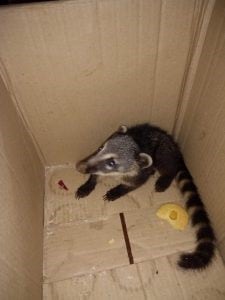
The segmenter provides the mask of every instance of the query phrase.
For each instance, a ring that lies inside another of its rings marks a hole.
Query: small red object
[[[58,184],[60,187],[61,188],[68,191],[68,189],[66,185],[64,184],[63,180],[59,180],[58,183]]]

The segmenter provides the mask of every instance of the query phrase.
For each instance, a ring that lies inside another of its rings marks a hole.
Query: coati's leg
[[[161,175],[157,180],[155,186],[155,190],[158,192],[162,192],[164,191],[169,187],[175,176],[176,175]]]
[[[165,163],[161,164],[158,168],[159,174],[160,172],[160,176],[157,180],[155,186],[155,190],[158,192],[162,192],[164,191],[170,186],[178,171],[178,164],[176,160],[173,160],[169,161],[168,158]]]
[[[77,199],[85,197],[89,195],[94,189],[97,183],[97,177],[99,176],[95,175],[90,175],[89,179],[82,185],[78,188],[75,194],[75,196]]]
[[[155,170],[153,168],[151,169],[147,169],[145,170],[140,174],[134,177],[128,177],[125,179],[125,183],[127,181],[127,185],[126,183],[119,184],[119,185],[111,189],[107,192],[103,198],[105,199],[103,200],[113,201],[121,197],[134,190],[138,188],[146,182],[150,176],[154,174]]]
[[[137,187],[130,186],[123,184],[119,184],[119,185],[111,189],[103,196],[104,200],[113,201],[125,195],[136,188]]]

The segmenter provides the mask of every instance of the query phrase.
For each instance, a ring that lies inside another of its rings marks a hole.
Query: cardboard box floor
[[[184,205],[184,201],[175,183],[164,193],[155,193],[154,188],[155,176],[143,187],[114,202],[104,201],[102,197],[109,188],[117,183],[112,179],[106,179],[99,184],[89,197],[78,200],[74,200],[74,190],[85,181],[83,176],[76,173],[73,167],[48,167],[46,175],[45,216],[44,235],[44,300],[67,299],[167,299],[225,299],[225,267],[218,252],[212,264],[205,271],[185,271],[180,269],[176,263],[181,252],[190,250],[194,248],[195,234],[190,225],[183,231],[178,231],[172,228],[167,222],[160,219],[156,216],[156,210],[164,203],[172,202]],[[120,217],[122,212],[124,216],[131,247],[134,264],[130,264]],[[60,188],[59,180],[63,180],[67,190]]]

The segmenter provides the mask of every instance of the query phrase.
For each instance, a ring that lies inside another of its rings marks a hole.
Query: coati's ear
[[[127,126],[123,125],[121,125],[118,129],[117,131],[120,133],[126,133],[127,131]]]
[[[139,153],[138,156],[138,164],[139,164],[141,168],[147,168],[151,166],[153,162],[151,156],[145,153]]]

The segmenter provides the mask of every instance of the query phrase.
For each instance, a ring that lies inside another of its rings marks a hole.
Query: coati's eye
[[[114,159],[109,159],[106,161],[106,165],[112,168],[117,164],[115,162]]]

